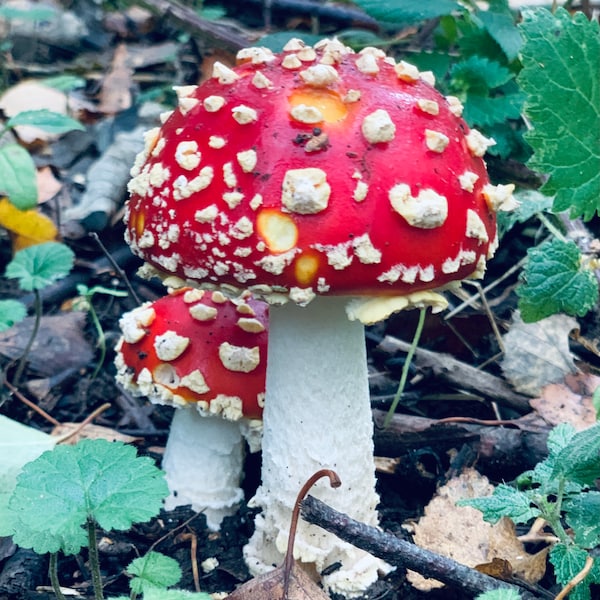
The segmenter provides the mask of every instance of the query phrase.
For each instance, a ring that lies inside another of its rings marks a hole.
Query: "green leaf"
[[[62,134],[74,130],[84,130],[83,125],[71,117],[52,111],[45,109],[33,110],[23,111],[8,120],[6,126],[10,128],[18,126],[34,126],[47,132],[55,134]]]
[[[523,272],[524,284],[518,287],[519,305],[524,322],[533,322],[554,314],[561,312],[574,316],[583,316],[598,302],[598,283],[591,270],[581,263],[581,254],[574,242],[553,238],[528,251],[528,261]]]
[[[516,59],[522,46],[522,40],[515,23],[514,19],[510,13],[500,13],[489,10],[487,11],[480,11],[476,14],[482,22],[490,36],[496,41],[503,51],[509,61]]]
[[[569,423],[563,423],[556,426],[549,432],[547,440],[547,447],[550,456],[557,456],[563,449],[567,447],[577,432],[574,426]]]
[[[470,126],[487,127],[500,124],[506,128],[510,127],[505,122],[510,119],[518,119],[521,114],[521,109],[524,98],[522,94],[517,94],[497,95],[491,96],[476,94],[467,94],[464,104],[464,117]]]
[[[66,92],[83,87],[87,84],[84,78],[78,76],[66,74],[62,74],[45,78],[39,80],[43,85],[62,91]]]
[[[541,190],[548,195],[555,195],[554,210],[558,212],[569,209],[572,218],[582,216],[589,221],[600,208],[600,84],[600,38],[598,21],[589,21],[581,11],[571,17],[566,10],[560,8],[553,14],[544,9],[525,11],[521,28],[525,41],[522,51],[523,68],[518,79],[522,89],[528,96],[525,112],[533,128],[525,137],[535,152],[527,165],[550,176]]]
[[[151,551],[145,555],[132,561],[127,569],[127,574],[134,576],[130,582],[130,589],[138,594],[145,593],[148,588],[159,588],[163,589],[175,585],[180,581],[182,574],[181,568],[176,560],[158,552]]]
[[[491,496],[462,500],[456,503],[460,506],[470,506],[482,512],[484,520],[493,523],[497,522],[503,517],[508,517],[516,523],[525,523],[540,515],[539,509],[531,506],[531,500],[530,495],[526,492],[520,491],[512,487],[505,484],[499,484],[495,489]]]
[[[502,588],[500,589],[490,590],[490,591],[480,594],[475,597],[475,600],[521,600],[521,596],[516,590],[512,589],[506,589]]]
[[[553,477],[563,476],[572,481],[585,485],[592,485],[600,476],[600,422],[582,431],[577,432],[571,439],[567,445],[556,454],[556,461],[553,473]]]
[[[0,300],[0,331],[4,331],[8,329],[25,318],[27,310],[24,304],[19,301],[11,299]]]
[[[566,521],[575,533],[575,542],[579,545],[585,548],[592,548],[600,544],[600,520],[597,515],[600,515],[600,492],[595,491],[591,491],[586,493],[582,493],[566,501],[563,505],[563,509],[566,514]]]
[[[588,555],[586,551],[573,544],[556,543],[551,549],[549,554],[549,558],[554,568],[555,576],[558,582],[561,586],[565,585],[583,569]],[[575,587],[569,595],[569,600],[588,600],[590,596],[588,581],[593,579],[589,575],[586,579]]]
[[[15,143],[10,143],[0,147],[0,194],[5,194],[16,207],[22,210],[30,209],[37,205],[37,195],[36,170],[34,162],[28,152],[22,147]]]
[[[66,276],[70,271],[74,262],[74,254],[68,246],[58,242],[47,242],[26,248],[17,252],[7,266],[5,273],[6,277],[18,279],[20,288],[26,291],[39,290],[49,285],[56,280]]]
[[[293,31],[283,31],[266,34],[257,40],[256,45],[266,47],[270,49],[274,52],[281,52],[286,43],[293,38],[299,38],[309,45],[313,45],[323,38],[323,36]]]
[[[40,553],[62,551],[68,554],[74,553],[87,544],[87,536],[83,528],[90,519],[106,530],[116,529],[127,530],[136,522],[145,522],[157,514],[168,491],[164,475],[148,457],[137,457],[134,447],[118,442],[95,439],[84,440],[73,446],[58,446],[25,466],[18,478],[15,490],[9,501],[8,508],[12,515],[13,538],[16,544]]]
[[[166,590],[154,588],[148,588],[144,596],[144,600],[212,600],[212,596],[210,594],[199,592],[191,592],[183,590],[173,589],[175,590]]]
[[[502,86],[511,80],[514,75],[506,68],[501,65],[497,62],[484,57],[476,56],[472,56],[454,65],[450,73],[452,90],[456,91],[461,90],[474,91],[484,94],[495,88]]]
[[[502,235],[511,229],[517,223],[524,223],[539,213],[550,212],[552,205],[552,199],[535,190],[519,189],[514,194],[515,199],[519,202],[518,206],[513,210],[509,211],[502,211],[498,212],[499,230]]]
[[[416,2],[413,0],[355,0],[355,3],[363,9],[368,14],[379,21],[398,23],[414,22],[432,19],[445,15],[449,15],[453,12],[463,10],[462,6],[457,2],[450,0],[427,0],[427,2]]]

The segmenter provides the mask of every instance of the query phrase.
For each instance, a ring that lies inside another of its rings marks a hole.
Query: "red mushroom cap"
[[[134,252],[161,272],[190,281],[248,289],[258,293],[282,292],[302,305],[319,293],[354,295],[398,295],[438,287],[469,276],[481,276],[496,243],[495,209],[510,196],[512,189],[490,186],[482,156],[491,142],[460,119],[460,103],[437,92],[410,64],[397,63],[372,47],[356,54],[336,41],[325,41],[311,48],[295,40],[278,56],[263,48],[245,49],[237,56],[241,64],[232,70],[217,62],[212,77],[202,85],[178,88],[179,105],[160,128],[148,133],[146,147],[133,167],[127,215],[127,238]]]
[[[117,349],[118,379],[135,393],[147,395],[153,402],[180,405],[190,402],[198,403],[201,414],[220,414],[227,419],[236,420],[242,417],[262,419],[266,372],[268,304],[247,296],[236,299],[228,299],[221,293],[184,288],[152,303],[147,303],[125,315],[120,322],[123,335]]]

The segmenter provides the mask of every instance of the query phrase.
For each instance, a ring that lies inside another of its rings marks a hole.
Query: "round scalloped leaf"
[[[157,514],[168,491],[163,473],[150,458],[136,456],[134,447],[118,442],[95,439],[84,440],[73,446],[58,446],[25,465],[17,480],[17,484],[8,504],[15,544],[32,549],[39,553],[62,551],[73,554],[88,543],[84,528],[90,519],[105,529],[127,530],[134,523],[147,521]]]
[[[26,291],[39,290],[45,288],[56,280],[66,276],[72,268],[74,260],[74,255],[70,248],[59,242],[47,242],[26,248],[16,253],[14,257],[6,267],[5,277],[18,279],[20,288]]]
[[[182,572],[178,562],[174,559],[158,552],[152,551],[141,557],[134,559],[127,568],[127,573],[133,577],[130,582],[130,587],[136,594],[145,593],[147,588],[166,588],[176,584],[181,580]]]

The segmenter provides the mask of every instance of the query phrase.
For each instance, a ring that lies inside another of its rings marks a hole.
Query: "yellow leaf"
[[[18,209],[6,198],[0,198],[0,225],[12,233],[13,247],[13,253],[26,247],[46,242],[55,240],[57,236],[57,229],[53,221],[44,215],[33,209],[23,211]]]

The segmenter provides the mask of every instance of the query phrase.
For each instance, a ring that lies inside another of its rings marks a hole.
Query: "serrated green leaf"
[[[554,568],[555,576],[558,582],[563,586],[573,579],[584,567],[588,554],[586,551],[573,544],[556,543],[551,549],[549,555],[549,559]],[[577,585],[569,595],[570,599],[575,598],[578,600],[586,600],[590,598],[589,586],[586,580],[591,578],[587,577],[584,581]]]
[[[600,544],[600,492],[595,491],[591,491],[586,493],[582,493],[564,502],[563,509],[566,514],[566,521],[575,533],[575,542],[585,548],[592,548]]]
[[[567,445],[556,454],[556,460],[553,472],[554,477],[563,476],[570,480],[583,485],[593,485],[596,479],[600,478],[600,422],[582,431],[577,432],[571,439]]]
[[[134,447],[118,442],[95,439],[82,441],[74,446],[58,446],[25,466],[18,478],[16,486],[7,506],[12,515],[13,539],[20,546],[33,549],[39,553],[62,551],[68,554],[76,552],[88,542],[83,528],[90,519],[106,530],[116,529],[127,530],[134,522],[145,522],[157,514],[168,491],[164,475],[149,458],[137,457]]]
[[[48,242],[35,245],[18,251],[6,267],[5,277],[18,279],[20,288],[26,291],[39,290],[49,285],[56,280],[66,276],[72,268],[74,260],[74,254],[68,246],[58,242]]]
[[[84,130],[83,125],[71,117],[52,111],[45,109],[33,110],[23,111],[8,120],[6,126],[10,128],[18,126],[34,126],[47,132],[55,134],[62,134],[74,130]]]
[[[503,517],[508,517],[516,523],[526,523],[532,519],[540,515],[540,511],[531,505],[531,498],[528,492],[518,490],[506,484],[499,484],[495,489],[491,496],[462,500],[456,503],[460,506],[470,506],[482,512],[484,520],[493,523],[497,522]]]
[[[16,300],[9,299],[5,300],[0,300],[0,331],[5,331],[17,323],[23,320],[27,314],[27,310],[24,304]]]
[[[526,322],[534,322],[548,316],[562,312],[574,316],[583,316],[598,302],[598,283],[591,270],[581,264],[581,253],[574,242],[553,238],[528,251],[528,260],[523,272],[524,284],[517,288],[522,319]]]
[[[498,44],[503,51],[509,61],[516,59],[522,46],[522,40],[513,17],[510,13],[502,13],[489,10],[487,11],[479,11],[477,15],[490,35]]]
[[[518,93],[514,94],[490,96],[470,93],[468,93],[464,103],[464,111],[463,115],[469,126],[488,127],[501,124],[507,129],[506,121],[510,119],[516,119],[520,118],[524,96]]]
[[[472,91],[484,94],[495,88],[502,86],[511,80],[514,75],[506,68],[497,62],[481,56],[472,56],[452,66],[450,74],[452,90],[456,91],[463,90]]]
[[[518,80],[528,99],[525,105],[525,112],[533,128],[525,137],[535,152],[528,166],[550,176],[541,190],[548,195],[555,195],[554,211],[569,210],[572,218],[582,216],[588,221],[600,208],[600,85],[600,30],[597,21],[590,21],[579,11],[572,18],[566,10],[560,8],[553,14],[544,9],[524,11],[521,28],[525,41],[521,54],[523,67]]]
[[[139,558],[134,559],[127,568],[127,573],[133,577],[130,582],[130,589],[136,593],[144,593],[149,588],[160,588],[164,589],[176,584],[180,581],[182,574],[181,568],[176,560],[161,553],[152,551]]]
[[[547,447],[550,456],[557,456],[559,452],[566,448],[576,434],[576,430],[572,424],[568,423],[563,423],[556,426],[549,432],[547,440]]]
[[[383,2],[380,0],[355,0],[355,3],[363,9],[368,14],[374,18],[383,22],[402,23],[409,23],[432,19],[463,9],[459,3],[452,0],[429,0],[426,2],[416,2],[413,0],[387,0]]]
[[[17,143],[9,143],[0,147],[0,194],[6,195],[15,206],[22,210],[30,209],[37,205],[37,189],[35,164],[27,151]]]

